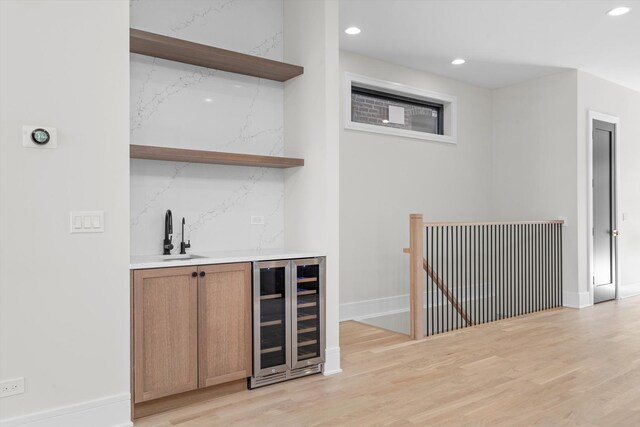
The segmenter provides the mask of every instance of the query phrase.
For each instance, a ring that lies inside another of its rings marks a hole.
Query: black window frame
[[[438,117],[436,125],[437,127],[435,135],[444,135],[444,111],[445,105],[439,103],[411,97],[396,94],[373,89],[352,84],[351,87],[351,97],[355,94],[374,96],[384,100],[397,101],[417,106],[426,107],[437,111]],[[432,134],[427,132],[421,132],[427,134]]]

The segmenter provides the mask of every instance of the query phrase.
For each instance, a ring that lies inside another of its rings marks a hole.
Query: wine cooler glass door
[[[291,339],[290,324],[290,269],[288,261],[254,262],[254,293],[253,297],[254,317],[254,376],[262,376],[286,371],[290,363],[290,343]]]
[[[292,332],[293,336],[292,343],[292,369],[318,364],[324,362],[324,350],[325,346],[324,337],[325,297],[324,293],[325,269],[325,258],[313,258],[296,260],[292,261]]]

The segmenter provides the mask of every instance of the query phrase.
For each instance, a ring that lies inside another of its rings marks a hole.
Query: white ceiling
[[[489,88],[501,87],[570,68],[582,70],[620,84],[640,91],[640,0],[340,0],[341,49],[426,71]],[[618,17],[607,16],[606,11],[621,5],[632,7],[631,13]],[[342,31],[351,25],[362,28],[362,33],[356,36],[348,36]],[[467,63],[461,66],[454,66],[449,62],[458,57],[466,58]]]

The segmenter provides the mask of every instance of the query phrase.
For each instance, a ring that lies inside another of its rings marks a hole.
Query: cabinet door
[[[255,376],[264,376],[287,371],[290,365],[290,317],[291,313],[290,290],[290,278],[289,261],[266,261],[254,263],[253,285],[254,329],[253,357],[254,363],[253,372]]]
[[[292,316],[292,368],[295,369],[325,362],[325,332],[325,258],[314,258],[312,259],[300,259],[292,261],[292,305],[294,314]]]
[[[251,364],[251,269],[249,263],[236,264],[201,266],[199,270],[198,294],[199,316],[198,342],[199,354],[199,387],[205,387],[249,377]]]
[[[197,277],[191,276],[196,267],[140,270],[134,272],[134,391],[136,403],[191,390],[197,387]]]

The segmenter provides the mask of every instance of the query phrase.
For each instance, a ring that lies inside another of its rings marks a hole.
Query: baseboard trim
[[[410,298],[409,294],[405,294],[394,296],[340,304],[339,315],[340,322],[352,320],[359,321],[379,317],[401,313],[409,311],[410,302]],[[479,290],[471,292],[475,295],[483,296],[490,295],[484,291],[482,286],[472,287]],[[423,307],[427,308],[426,303],[429,299],[426,290],[424,296],[425,306]],[[464,299],[459,300],[464,302]]]
[[[407,311],[409,307],[409,294],[389,297],[340,304],[340,321],[359,320]]]
[[[591,306],[590,296],[590,292],[571,292],[563,291],[563,307],[574,308],[579,309]]]
[[[131,397],[129,393],[121,394],[79,403],[49,410],[6,419],[0,419],[0,427],[12,427],[16,426],[39,427],[128,427],[133,426],[131,419]]]
[[[624,299],[637,296],[640,295],[640,282],[636,283],[632,283],[624,285],[619,286],[619,297],[620,299]]]
[[[334,347],[332,348],[327,348],[325,351],[325,363],[323,369],[323,375],[327,376],[341,373],[342,371],[340,364],[340,347]]]

